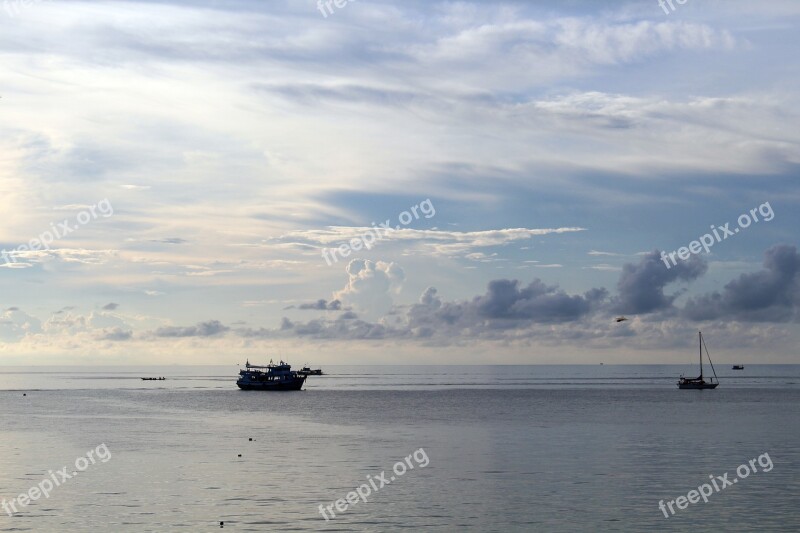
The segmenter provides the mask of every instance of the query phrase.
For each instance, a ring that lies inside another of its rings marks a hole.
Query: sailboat
[[[681,375],[677,384],[680,389],[714,389],[719,385],[717,377],[701,332],[699,332],[700,360],[700,375],[696,378],[687,378]],[[714,374],[714,378],[710,378],[707,382],[703,376],[703,360],[702,356],[704,347],[705,349],[707,358]]]

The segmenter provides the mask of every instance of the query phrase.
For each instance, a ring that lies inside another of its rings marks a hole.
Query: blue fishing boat
[[[270,364],[266,366],[251,365],[248,359],[245,369],[240,370],[237,385],[241,390],[287,391],[300,390],[305,382],[306,375],[291,370],[291,365],[282,361],[278,364]]]

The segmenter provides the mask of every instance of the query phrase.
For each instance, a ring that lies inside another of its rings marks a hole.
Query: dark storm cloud
[[[617,286],[619,294],[615,306],[616,311],[620,313],[633,314],[649,313],[669,309],[681,292],[670,295],[664,293],[665,286],[676,281],[692,281],[702,276],[708,269],[707,263],[695,254],[689,261],[682,261],[668,269],[661,259],[660,252],[656,250],[643,256],[642,260],[637,264],[625,264]]]
[[[220,322],[215,320],[199,323],[195,326],[185,327],[165,327],[159,328],[155,331],[155,335],[159,337],[209,337],[219,335],[228,331],[230,328],[224,325]]]
[[[119,306],[119,304],[111,302],[107,304],[102,307],[103,310],[116,310]]]
[[[689,299],[683,311],[684,316],[692,320],[710,320],[724,318],[760,322],[783,322],[797,320],[800,303],[800,254],[795,246],[787,245],[777,245],[765,251],[764,270],[743,274],[738,278],[728,283],[721,292],[716,292]]]

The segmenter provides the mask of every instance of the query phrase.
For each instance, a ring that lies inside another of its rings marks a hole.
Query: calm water
[[[597,366],[393,367],[326,367],[330,375],[310,378],[304,393],[239,392],[234,384],[237,367],[0,368],[0,498],[12,499],[66,465],[74,471],[75,460],[104,442],[111,454],[11,517],[0,509],[0,531],[217,531],[222,520],[226,531],[648,531],[800,531],[800,423],[800,366],[747,366],[743,373],[717,367],[723,384],[716,391],[678,391],[674,380],[685,368],[668,366]],[[658,508],[658,500],[672,500],[708,481],[709,474],[734,478],[738,465],[767,452],[774,469],[754,474],[667,519]],[[430,464],[416,467],[326,523],[317,506],[328,505],[384,471],[422,447]],[[167,381],[143,382],[138,377],[164,375]]]

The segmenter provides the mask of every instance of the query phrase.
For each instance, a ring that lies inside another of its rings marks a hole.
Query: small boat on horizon
[[[744,370],[744,365],[733,365],[732,368],[734,370]]]
[[[161,381],[167,379],[164,377],[142,377],[141,380],[148,381]]]
[[[717,377],[701,332],[699,332],[700,358],[700,375],[696,378],[687,378],[681,375],[677,384],[679,389],[715,389],[719,383]],[[703,349],[705,348],[707,358],[714,374],[714,378],[710,378],[706,381],[703,375]]]
[[[297,371],[299,375],[300,374],[308,376],[309,375],[323,375],[323,373],[321,369],[312,369],[307,365],[302,368],[301,370]]]

